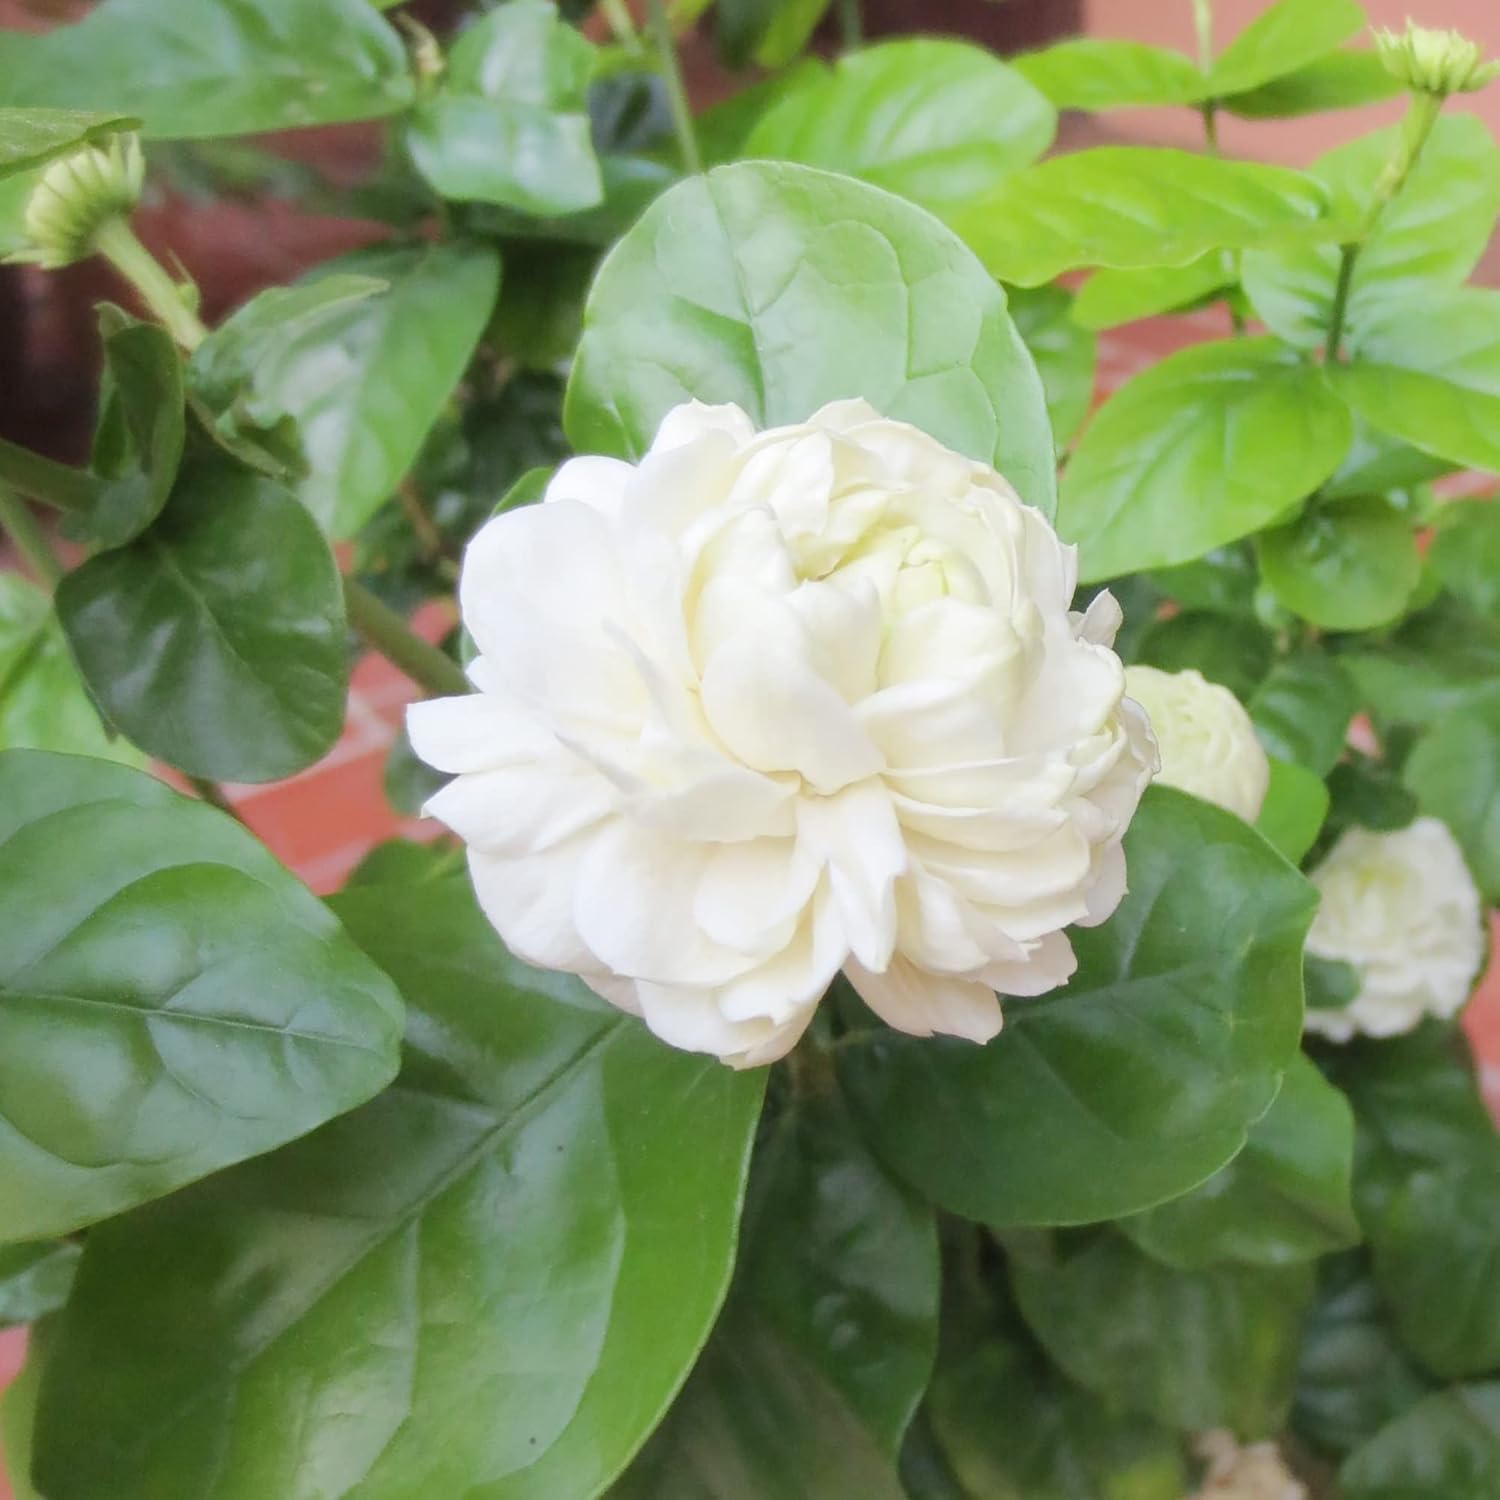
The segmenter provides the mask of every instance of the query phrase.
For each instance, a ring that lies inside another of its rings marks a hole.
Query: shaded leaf
[[[1300,764],[1319,776],[1326,776],[1342,754],[1350,723],[1360,704],[1356,684],[1338,660],[1324,653],[1304,652],[1277,662],[1247,702],[1261,742],[1273,756]]]
[[[38,167],[85,144],[98,144],[106,141],[110,135],[136,127],[141,122],[128,116],[87,111],[28,108],[0,108],[0,179]]]
[[[1352,1454],[1339,1473],[1346,1500],[1429,1500],[1440,1495],[1443,1500],[1488,1500],[1500,1491],[1500,1382],[1459,1387],[1432,1394],[1386,1426],[1363,1447]]]
[[[33,1323],[60,1308],[67,1300],[81,1250],[77,1244],[67,1240],[49,1240],[0,1246],[0,1327]]]
[[[1442,717],[1421,737],[1405,766],[1404,779],[1424,811],[1443,819],[1456,837],[1486,901],[1500,905],[1500,702],[1489,706]]]

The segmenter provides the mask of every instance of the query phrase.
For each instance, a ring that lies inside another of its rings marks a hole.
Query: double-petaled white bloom
[[[572,972],[673,1044],[747,1066],[775,1060],[793,1047],[840,968],[879,1016],[906,1032],[989,1039],[1002,1023],[996,993],[1032,996],[1064,982],[1075,965],[1065,926],[1104,920],[1125,890],[1122,836],[1154,766],[1146,717],[1124,697],[1124,670],[1110,648],[1120,611],[1106,594],[1083,615],[1070,612],[1075,555],[999,475],[857,401],[830,404],[804,424],[758,433],[738,407],[688,404],[671,411],[641,464],[582,457],[562,466],[540,504],[496,517],[470,543],[460,588],[463,617],[481,653],[470,672],[478,693],[416,706],[409,727],[419,755],[456,778],[428,807],[466,841],[478,899],[510,948],[531,963]]]
[[[1126,693],[1146,710],[1161,753],[1160,781],[1214,803],[1253,823],[1261,811],[1269,780],[1269,761],[1257,738],[1250,717],[1233,693],[1192,670],[1171,673],[1136,664],[1126,670]]]
[[[1480,898],[1455,840],[1441,820],[1423,816],[1402,830],[1384,834],[1356,828],[1346,833],[1312,875],[1322,900],[1305,945],[1309,954],[1350,964],[1359,976],[1359,991],[1348,1007],[1307,1011],[1306,1028],[1341,1042],[1360,1032],[1380,1038],[1412,1030],[1426,1016],[1451,1017],[1469,997],[1484,954]]]
[[[1201,1485],[1190,1500],[1306,1500],[1307,1490],[1287,1466],[1277,1446],[1271,1442],[1259,1442],[1241,1446],[1227,1430],[1200,1434],[1193,1447],[1207,1466]]]

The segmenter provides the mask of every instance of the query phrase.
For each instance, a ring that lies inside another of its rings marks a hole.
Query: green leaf
[[[1073,298],[1060,287],[1013,290],[1007,295],[1010,314],[1035,363],[1043,384],[1049,417],[1058,446],[1066,443],[1082,423],[1090,408],[1094,386],[1096,341],[1092,333],[1072,319]]]
[[[1306,1264],[1275,1266],[1221,1266],[1185,1271],[1152,1260],[1119,1234],[1105,1230],[1071,1251],[1057,1246],[1049,1258],[1012,1258],[1012,1283],[1027,1323],[1050,1355],[1071,1376],[1120,1410],[1144,1413],[1169,1426],[1193,1430],[1227,1427],[1244,1436],[1265,1437],[1278,1431],[1292,1399],[1302,1317],[1313,1290],[1313,1268]]]
[[[1123,1413],[1067,1380],[1017,1343],[992,1337],[958,1356],[940,1361],[928,1402],[931,1433],[959,1487],[953,1500],[1160,1500],[1180,1500],[1186,1489],[1185,1466],[1176,1436],[1150,1421]]]
[[[1317,839],[1329,810],[1330,799],[1327,786],[1319,776],[1298,763],[1271,757],[1269,782],[1265,800],[1254,825],[1264,838],[1294,865],[1300,864]]]
[[[1231,1162],[1195,1190],[1147,1212],[1120,1220],[1118,1227],[1142,1249],[1164,1264],[1192,1271],[1225,1262],[1276,1267],[1311,1260],[1360,1242],[1349,1191],[1354,1135],[1352,1112],[1340,1091],[1326,1081],[1310,1061],[1299,1055],[1287,1072],[1275,1102],[1250,1131],[1245,1147]]]
[[[139,1500],[155,1495],[389,1497],[470,1495],[492,1500],[546,1500],[599,1493],[658,1420],[704,1340],[725,1291],[764,1072],[735,1074],[713,1060],[669,1050],[569,977],[529,970],[504,951],[462,883],[451,881],[345,892],[334,903],[345,924],[406,994],[411,1020],[401,1080],[377,1100],[292,1147],[92,1233],[44,1386],[38,1432],[38,1474],[48,1494]]]
[[[292,1139],[371,1096],[394,1075],[402,1006],[388,980],[350,942],[328,912],[242,827],[206,805],[181,797],[144,773],[79,757],[15,751],[0,755],[0,988],[6,997],[0,1018],[0,1239],[39,1239],[95,1222]]]
[[[1383,211],[1355,261],[1346,310],[1346,332],[1352,342],[1361,342],[1365,325],[1390,304],[1406,305],[1435,285],[1456,286],[1469,275],[1484,250],[1500,206],[1500,151],[1483,122],[1471,115],[1450,115],[1439,119],[1402,191]],[[1241,266],[1243,285],[1256,313],[1274,333],[1303,348],[1323,345],[1330,325],[1341,258],[1337,243],[1308,243],[1246,253]],[[1328,188],[1335,219],[1357,225],[1368,215],[1382,170],[1399,146],[1400,126],[1375,132],[1335,149],[1314,163],[1310,173]]]
[[[1354,0],[1276,0],[1239,33],[1214,60],[1209,79],[1212,93],[1221,97],[1251,90],[1317,61],[1366,25],[1364,12]]]
[[[1382,1430],[1349,1458],[1340,1471],[1341,1492],[1349,1500],[1464,1500],[1489,1500],[1500,1491],[1500,1382],[1456,1387],[1427,1397]]]
[[[1500,503],[1492,499],[1451,504],[1444,507],[1427,557],[1445,586],[1479,614],[1500,620]]]
[[[1181,266],[1150,267],[1133,270],[1100,270],[1091,275],[1079,292],[1073,308],[1073,318],[1084,327],[1101,331],[1140,319],[1182,309],[1226,290],[1236,284],[1237,276],[1224,251],[1212,250]]]
[[[416,458],[424,440],[460,380],[494,308],[499,286],[498,258],[490,249],[462,243],[361,251],[322,265],[295,287],[262,293],[229,319],[195,354],[190,374],[194,388],[231,431],[273,432],[288,424],[306,476],[297,487],[310,512],[336,537],[350,536],[386,501]],[[377,282],[388,284],[382,295],[371,296]]]
[[[396,811],[409,816],[418,816],[425,802],[452,779],[448,775],[434,770],[417,757],[403,726],[398,730],[387,754],[382,780],[386,799]]]
[[[1333,52],[1254,89],[1229,96],[1220,102],[1225,110],[1242,118],[1259,119],[1286,118],[1360,106],[1393,98],[1403,90],[1399,81],[1389,72],[1371,49],[1351,49]]]
[[[1248,700],[1271,666],[1275,644],[1270,634],[1255,621],[1206,611],[1187,610],[1155,621],[1142,633],[1134,660],[1171,673],[1191,669],[1226,687],[1242,700]]]
[[[1356,998],[1360,987],[1360,978],[1357,970],[1345,961],[1324,959],[1309,953],[1304,953],[1304,986],[1306,1010],[1345,1008]]]
[[[1305,232],[1324,214],[1326,199],[1322,186],[1306,175],[1283,168],[1229,161],[1177,150],[1141,147],[1103,147],[1050,158],[1004,179],[991,192],[952,213],[949,220],[996,278],[1021,285],[1037,286],[1072,268],[1104,266],[1124,269],[1181,265],[1213,249],[1242,248]]]
[[[103,482],[88,513],[77,518],[79,534],[105,547],[118,547],[132,540],[149,526],[165,505],[182,461],[185,433],[183,366],[172,337],[161,327],[131,319],[109,307],[101,315],[105,378],[100,395],[100,413],[90,465]]]
[[[1419,812],[1416,796],[1397,779],[1395,766],[1352,751],[1329,775],[1328,784],[1331,797],[1331,822],[1335,828],[1360,826],[1381,831],[1393,831],[1409,825]]]
[[[785,67],[801,54],[829,6],[829,0],[719,0],[715,7],[716,35],[721,54],[732,67],[739,68],[753,61],[760,68],[773,71]]]
[[[1500,906],[1500,702],[1484,708],[1445,716],[1432,725],[1418,742],[1403,772],[1406,785],[1415,793],[1423,811],[1444,819],[1461,845],[1469,865],[1487,902]]]
[[[365,0],[321,0],[315,5],[286,5],[283,0],[104,0],[80,20],[38,36],[0,31],[0,104],[112,110],[142,118],[146,135],[160,139],[240,135],[385,116],[409,106],[414,86],[400,38]]]
[[[1388,720],[1423,726],[1447,713],[1500,703],[1500,623],[1468,612],[1441,598],[1435,605],[1411,617],[1378,650],[1369,643],[1343,654],[1342,660],[1357,681],[1365,702]]]
[[[0,179],[38,167],[83,145],[101,143],[117,132],[133,129],[141,122],[131,117],[107,113],[31,108],[0,108]]]
[[[561,21],[551,0],[512,0],[474,22],[453,46],[441,88],[414,110],[405,140],[417,169],[444,198],[493,203],[540,215],[565,214],[593,207],[603,200],[603,183],[592,143],[586,96],[595,61],[595,48],[576,29]]]
[[[701,156],[706,166],[717,166],[746,156],[745,143],[762,119],[783,100],[801,88],[815,86],[829,71],[818,57],[800,58],[792,67],[750,84],[700,112],[694,122]]]
[[[1369,630],[1389,623],[1403,614],[1421,578],[1422,562],[1410,522],[1380,499],[1369,499],[1313,504],[1293,523],[1262,534],[1256,544],[1263,578],[1279,605],[1320,628],[1339,631]]]
[[[1338,660],[1325,654],[1308,651],[1285,659],[1275,665],[1247,703],[1261,742],[1271,755],[1300,764],[1321,777],[1326,776],[1343,752],[1349,725],[1360,704],[1355,682]]]
[[[1350,419],[1319,368],[1305,362],[1272,338],[1244,338],[1197,345],[1178,352],[1129,380],[1101,409],[1080,438],[1063,477],[1058,508],[1058,531],[1080,546],[1080,576],[1086,581],[1189,561],[1273,523],[1320,485],[1341,461],[1350,440]]]
[[[74,1242],[50,1240],[0,1246],[0,1327],[33,1323],[62,1306],[67,1300],[81,1250]]]
[[[350,873],[345,882],[345,888],[373,885],[391,885],[408,886],[452,875],[463,866],[462,848],[448,846],[441,842],[423,842],[399,837],[383,841],[373,847]]]
[[[126,741],[110,737],[77,671],[47,594],[14,572],[0,572],[0,749],[52,750],[82,754],[138,765],[145,759]]]
[[[1359,1445],[1430,1390],[1430,1384],[1403,1351],[1394,1336],[1363,1257],[1351,1254],[1326,1260],[1321,1268],[1319,1292],[1304,1329],[1291,1424],[1299,1435],[1320,1450],[1342,1455]]]
[[[639,458],[668,409],[687,399],[739,403],[760,426],[802,421],[828,400],[863,396],[889,417],[913,423],[965,455],[994,464],[1025,499],[1050,515],[1053,509],[1055,462],[1040,379],[1006,311],[1004,296],[960,242],[919,209],[867,185],[796,164],[744,163],[680,183],[654,204],[605,261],[589,298],[583,338],[570,380],[565,417],[569,436],[577,450]]]
[[[1455,465],[1435,458],[1390,435],[1373,428],[1361,419],[1355,419],[1353,440],[1343,462],[1322,488],[1323,497],[1329,499],[1351,499],[1413,489],[1452,471]]]
[[[1193,562],[1155,571],[1150,576],[1153,584],[1186,610],[1223,614],[1242,620],[1253,612],[1258,573],[1253,550],[1248,544],[1240,543],[1213,550]]]
[[[1100,111],[1124,107],[1197,103],[1207,97],[1210,88],[1203,74],[1188,58],[1175,51],[1124,39],[1076,37],[1015,58],[1012,66],[1026,78],[1058,109]]]
[[[264,479],[215,458],[185,465],[164,513],[147,533],[126,547],[97,555],[66,575],[56,591],[57,610],[79,670],[109,721],[144,751],[190,774],[237,782],[273,780],[303,769],[332,747],[342,729],[349,665],[341,582],[331,553],[315,524],[293,497]]]
[[[952,1212],[1000,1226],[1090,1222],[1147,1208],[1200,1184],[1238,1152],[1294,1056],[1301,1023],[1301,944],[1316,901],[1311,887],[1237,817],[1179,793],[1153,787],[1125,838],[1130,890],[1114,916],[1102,927],[1070,932],[1079,968],[1066,988],[1006,1005],[1006,1029],[988,1046],[908,1037],[880,1028],[857,1033],[839,1049],[840,1076],[872,1142],[891,1166],[933,1201]]]
[[[985,50],[956,40],[902,39],[852,53],[775,104],[748,137],[743,150],[746,156],[792,161],[852,175],[938,211],[984,193],[1004,177],[1036,160],[1053,143],[1057,112],[1022,76]]]

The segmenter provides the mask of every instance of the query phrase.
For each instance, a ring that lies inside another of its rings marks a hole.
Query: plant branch
[[[1341,246],[1341,255],[1326,341],[1326,358],[1334,363],[1340,359],[1340,348],[1343,336],[1353,272],[1361,246],[1357,241]]]
[[[44,457],[0,438],[0,479],[35,500],[64,511],[83,511],[91,506],[98,493],[98,481],[90,474]]]
[[[27,562],[41,584],[51,591],[62,577],[63,570],[55,555],[47,538],[31,513],[25,501],[8,490],[0,487],[0,530],[9,535],[17,550]]]
[[[663,0],[647,0],[648,21],[659,68],[667,92],[676,136],[684,168],[690,174],[699,174],[704,170],[688,97],[672,30]]]
[[[849,52],[857,51],[863,44],[863,27],[862,0],[839,0],[839,12],[842,46],[844,51]]]
[[[462,695],[471,692],[471,686],[461,667],[445,653],[413,632],[405,620],[362,584],[346,576],[343,581],[346,608],[350,624],[366,643],[430,693],[437,696]]]
[[[183,349],[192,352],[207,335],[207,329],[179,286],[139,240],[123,217],[106,222],[96,234],[93,246],[137,292],[148,309]]]
[[[629,9],[624,0],[599,0],[599,8],[604,17],[617,44],[632,54],[639,54],[643,49]]]

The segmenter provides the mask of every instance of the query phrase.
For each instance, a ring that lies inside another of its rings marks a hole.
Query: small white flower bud
[[[140,200],[144,177],[144,159],[137,136],[115,134],[106,145],[86,145],[50,163],[42,174],[27,203],[23,225],[28,247],[11,258],[36,264],[50,270],[65,267],[91,255],[99,229],[112,219],[128,216]]]
[[[1417,26],[1409,20],[1404,34],[1377,28],[1373,33],[1376,51],[1387,71],[1411,90],[1441,97],[1460,92],[1473,92],[1485,86],[1500,72],[1500,63],[1483,63],[1480,46],[1454,30],[1439,30]]]

